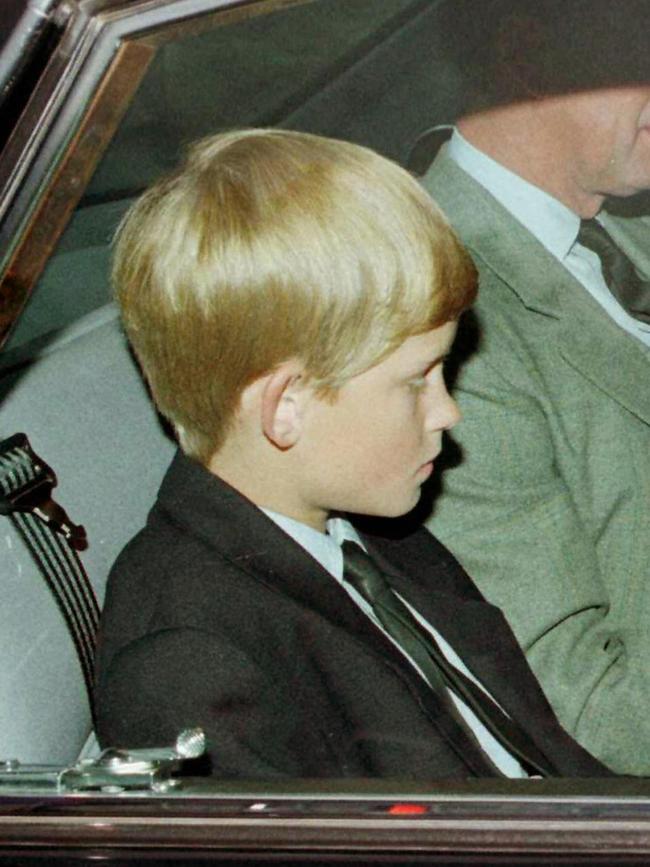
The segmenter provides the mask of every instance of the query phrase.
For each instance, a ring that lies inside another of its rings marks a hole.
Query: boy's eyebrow
[[[413,364],[412,368],[408,374],[408,378],[425,374],[431,370],[448,357],[449,351],[438,355],[431,359],[425,359]]]

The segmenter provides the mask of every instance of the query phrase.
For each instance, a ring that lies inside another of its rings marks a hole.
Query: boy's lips
[[[427,461],[420,466],[418,473],[422,473],[428,476],[432,473],[434,467],[434,463],[438,456],[439,456],[440,452],[438,452],[434,455]]]

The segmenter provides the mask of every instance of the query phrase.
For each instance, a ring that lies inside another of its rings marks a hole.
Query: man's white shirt
[[[515,174],[470,144],[458,130],[454,130],[448,145],[447,155],[484,188],[556,258],[584,287],[618,325],[645,344],[650,346],[650,325],[642,322],[629,315],[612,294],[604,280],[600,260],[596,253],[577,242],[580,220],[579,216],[549,194]]]

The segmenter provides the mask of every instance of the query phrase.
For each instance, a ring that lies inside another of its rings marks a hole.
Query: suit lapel
[[[470,670],[509,713],[518,703],[516,696],[528,689],[531,675],[520,649],[500,609],[487,602],[478,594],[456,593],[451,585],[457,579],[460,588],[470,584],[470,580],[456,561],[447,562],[438,560],[432,545],[420,548],[419,556],[412,556],[409,550],[403,558],[400,541],[386,542],[375,540],[368,543],[368,549],[387,575],[393,588],[427,620],[453,648]],[[504,663],[507,659],[508,677],[504,678]]]
[[[603,210],[599,216],[607,230],[618,245],[623,250],[646,280],[650,278],[650,218],[642,219],[632,219],[610,214]]]
[[[557,318],[557,298],[566,280],[567,272],[547,250],[483,187],[474,180],[446,155],[446,148],[443,148],[424,178],[423,183],[442,209],[470,251],[510,286],[527,308]]]
[[[345,630],[352,639],[373,650],[409,688],[416,703],[423,709],[449,746],[477,776],[494,775],[494,769],[483,753],[450,714],[448,705],[441,702],[380,629],[366,616],[334,578],[323,567],[261,511],[236,491],[179,453],[175,458],[161,489],[158,502],[165,508],[168,489],[174,491],[173,513],[176,519],[185,511],[193,533],[257,581],[273,591],[290,598],[299,606],[329,621],[333,629],[333,641],[337,630]]]
[[[558,348],[563,358],[586,379],[612,399],[650,426],[650,349],[621,329],[580,286],[580,293],[564,293],[560,303],[561,318],[559,331]],[[597,329],[590,326],[597,321]]]
[[[376,650],[401,666],[402,657],[392,644],[351,599],[347,592],[318,562],[259,509],[220,479],[212,475],[179,452],[175,457],[161,488],[158,501],[164,509],[168,504],[176,520],[187,517],[188,531],[197,536],[256,581],[326,619],[337,629],[342,629],[372,644]],[[174,490],[174,504],[167,503],[167,492]]]
[[[173,505],[174,516],[187,514],[188,530],[258,582],[327,618],[335,625],[353,632],[363,628],[367,619],[349,599],[346,593],[321,565],[258,508],[237,491],[178,452],[169,472],[169,489],[174,491],[177,500]],[[165,506],[166,492],[164,482],[160,494],[160,502]],[[180,496],[187,501],[187,509]]]
[[[517,295],[528,309],[557,320],[557,349],[569,365],[609,397],[650,425],[650,388],[647,384],[650,371],[650,349],[621,329],[568,271],[482,187],[447,157],[444,148],[423,180],[425,187],[431,192],[480,264],[492,271]],[[616,239],[640,267],[650,269],[650,254],[639,253],[639,246],[631,250],[631,243],[622,221],[604,218]]]
[[[471,672],[509,716],[518,723],[551,763],[555,764],[560,730],[555,716],[538,682],[532,673],[518,644],[501,611],[481,598],[458,563],[446,557],[440,563],[433,550],[434,539],[431,545],[420,546],[419,553],[409,548],[403,558],[399,541],[374,540],[369,549],[386,572],[393,588],[425,618],[453,648]],[[458,581],[460,593],[449,592],[449,579]],[[446,589],[437,589],[441,579]],[[562,751],[567,749],[566,742],[559,745]],[[390,555],[383,559],[381,553]]]

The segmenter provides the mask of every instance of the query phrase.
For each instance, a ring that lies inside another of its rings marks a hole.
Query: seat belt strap
[[[72,523],[63,508],[52,499],[52,491],[58,482],[55,473],[33,450],[25,434],[19,433],[0,442],[0,513],[8,516],[22,538],[54,597],[65,621],[80,663],[91,709],[96,635],[99,619],[99,605],[90,581],[77,552],[87,547],[84,527]]]

